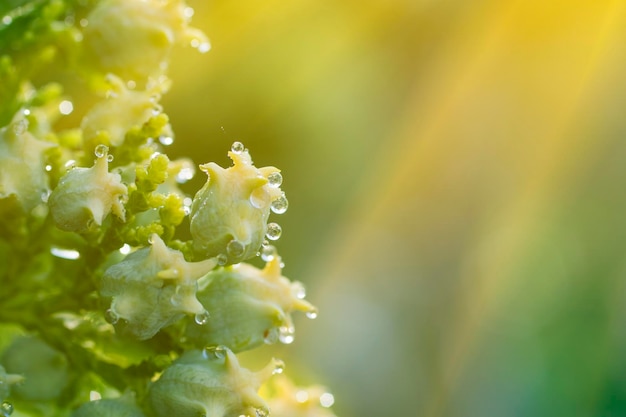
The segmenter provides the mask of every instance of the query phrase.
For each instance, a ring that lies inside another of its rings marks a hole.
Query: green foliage
[[[174,135],[158,101],[170,85],[163,72],[171,46],[204,36],[188,26],[189,12],[182,0],[159,1],[83,0],[11,1],[0,4],[0,163],[0,414],[9,415],[14,407],[20,416],[150,416],[194,414],[197,392],[211,392],[201,399],[203,409],[225,416],[268,412],[267,403],[255,393],[272,373],[282,372],[282,362],[274,361],[258,374],[239,366],[235,353],[279,340],[289,344],[293,337],[292,311],[316,312],[314,307],[303,299],[303,288],[282,276],[280,257],[263,237],[276,227],[266,225],[271,211],[282,213],[287,204],[274,167],[255,168],[247,148],[237,142],[229,154],[236,164],[226,170],[212,163],[201,166],[209,175],[207,183],[193,199],[178,187],[193,176],[195,168],[189,159],[171,160],[162,152]],[[73,97],[66,95],[77,79],[91,90],[87,93],[100,99],[82,109],[73,109]],[[140,49],[128,54],[133,42],[144,43],[154,31],[170,33],[153,46],[158,52]],[[94,42],[99,46],[118,43],[119,49],[102,52],[90,62],[75,58],[92,56]],[[262,254],[267,264],[264,270],[240,263]],[[136,69],[137,55],[143,54],[157,64]],[[58,123],[75,110],[83,118],[78,122]],[[174,239],[181,230],[194,238],[187,241]],[[178,375],[191,371],[193,384]],[[128,73],[146,78],[127,79]]]

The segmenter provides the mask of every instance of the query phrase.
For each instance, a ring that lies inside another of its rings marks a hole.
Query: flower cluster
[[[176,45],[189,45],[204,53],[210,48],[206,36],[189,24],[194,11],[181,0],[32,0],[0,4],[0,168],[0,417],[19,409],[19,416],[127,417],[196,416],[265,416],[275,407],[275,416],[333,416],[328,409],[292,401],[293,390],[265,388],[272,375],[283,372],[284,364],[275,358],[258,373],[241,366],[236,354],[267,344],[293,342],[294,332],[292,313],[299,311],[314,319],[318,311],[305,298],[304,286],[282,275],[282,260],[272,243],[281,236],[281,229],[269,216],[286,212],[288,204],[278,167],[255,167],[248,148],[236,141],[228,154],[234,165],[224,168],[212,162],[198,166],[208,176],[205,185],[193,196],[182,191],[180,186],[194,176],[196,167],[189,159],[170,160],[164,152],[175,136],[159,101],[171,84],[166,75],[170,53]],[[66,73],[64,80],[82,79],[92,100],[86,108],[74,108],[75,98],[64,93],[65,85],[52,79],[37,87],[30,79],[45,80],[49,66]],[[56,123],[71,113],[74,117],[73,122]],[[257,260],[266,264],[260,268],[250,264]]]

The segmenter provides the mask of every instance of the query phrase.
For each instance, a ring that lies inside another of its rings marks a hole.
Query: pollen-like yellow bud
[[[147,339],[153,336],[162,328],[171,324],[180,319],[186,314],[195,314],[197,322],[205,322],[207,313],[202,305],[196,298],[197,280],[215,267],[216,261],[212,259],[194,263],[186,262],[181,252],[168,248],[157,234],[151,236],[151,246],[132,253],[119,263],[108,268],[102,279],[101,295],[113,297],[109,317],[115,323],[119,322],[123,329],[139,339]]]
[[[120,174],[108,172],[108,158],[105,147],[91,168],[73,168],[62,177],[57,186],[50,195],[48,202],[53,219],[58,228],[64,230],[82,233],[101,225],[106,216],[111,212],[123,221],[125,217],[125,212],[122,200],[128,193],[126,185],[122,184]]]

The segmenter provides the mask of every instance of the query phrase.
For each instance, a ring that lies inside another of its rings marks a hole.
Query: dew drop
[[[205,358],[208,359],[217,359],[222,360],[226,358],[227,353],[227,348],[223,346],[212,346],[204,348],[202,353]]]
[[[236,240],[231,240],[227,245],[227,252],[229,257],[234,258],[238,258],[242,256],[245,250],[244,245],[240,242]]]
[[[14,134],[19,135],[20,135],[24,134],[28,127],[28,123],[27,120],[18,120],[13,126],[13,130]]]
[[[176,175],[176,182],[181,183],[185,183],[193,178],[195,174],[195,166],[188,161],[185,161],[185,163],[184,161],[180,170]]]
[[[309,395],[307,391],[305,390],[300,390],[296,392],[295,397],[297,402],[300,403],[304,403],[308,401],[309,397]]]
[[[306,290],[304,286],[301,282],[296,281],[292,283],[292,290],[296,298],[300,299],[304,299],[306,296]]]
[[[316,319],[318,316],[318,309],[314,307],[310,310],[309,310],[305,313],[308,319]]]
[[[108,146],[107,146],[103,144],[98,144],[100,145],[97,145],[94,151],[95,155],[97,158],[101,158],[104,157],[105,154],[107,154],[109,149]]]
[[[51,192],[50,190],[46,190],[42,192],[41,197],[42,202],[47,203],[49,199]]]
[[[195,12],[193,8],[191,7],[185,7],[183,10],[183,14],[185,17],[185,18],[189,19],[193,16]]]
[[[88,24],[88,20],[83,18],[83,19],[80,20],[79,23],[81,27],[86,27]]]
[[[60,102],[59,107],[59,112],[64,115],[68,115],[72,113],[74,109],[72,101],[64,100]]]
[[[29,116],[31,113],[32,112],[28,109],[24,109],[23,112],[23,113],[25,116]]]
[[[124,255],[126,255],[130,253],[131,251],[131,246],[127,244],[124,244],[119,250],[120,253]]]
[[[278,172],[274,172],[270,174],[267,176],[268,183],[271,187],[278,188],[282,183],[283,179],[282,175]]]
[[[209,42],[201,42],[197,48],[200,53],[206,53],[211,50],[211,46]]]
[[[268,246],[262,246],[260,253],[261,257],[265,262],[269,262],[273,260],[276,256],[276,249],[275,247],[271,245],[266,245]]]
[[[71,159],[64,164],[64,167],[68,170],[74,169],[76,166],[76,161]]]
[[[275,365],[275,367],[272,373],[274,375],[283,373],[285,368],[285,365],[283,361],[278,360]]]
[[[282,232],[282,228],[276,223],[269,223],[267,227],[266,236],[268,239],[273,241],[278,240],[281,236]]]
[[[284,193],[282,195],[273,201],[272,201],[271,205],[271,209],[274,213],[278,214],[282,214],[286,212],[288,208],[288,201]]]
[[[245,145],[244,147],[243,143],[237,141],[233,143],[231,147],[231,151],[236,154],[241,154],[245,149]]]
[[[268,417],[269,415],[269,409],[265,408],[259,408],[255,410],[256,414],[257,417]]]
[[[295,336],[294,335],[295,331],[293,327],[283,326],[279,328],[278,336],[281,343],[286,344],[291,344],[295,340]]]
[[[269,194],[262,186],[253,190],[250,195],[249,200],[251,205],[255,208],[261,209],[266,207],[269,202],[269,198],[270,198]]]
[[[4,15],[2,19],[2,23],[5,25],[9,25],[11,24],[13,20],[11,16],[7,15]]]
[[[277,328],[271,328],[265,332],[264,339],[264,343],[269,345],[274,344],[278,341],[279,337],[279,329]]]
[[[13,405],[11,403],[4,401],[0,406],[0,412],[2,412],[3,417],[7,417],[9,416],[13,413],[14,409]]]
[[[223,266],[227,263],[228,259],[227,255],[223,254],[219,254],[218,256],[217,254],[217,261],[218,265]]]
[[[111,324],[115,325],[119,320],[119,316],[111,309],[107,309],[105,312],[104,316],[106,321]]]
[[[319,400],[321,405],[326,408],[330,407],[334,404],[335,400],[333,395],[330,393],[326,392],[321,395]]]
[[[201,313],[196,314],[194,318],[195,322],[199,325],[203,325],[207,323],[209,319],[210,316],[207,310],[205,310]]]
[[[167,146],[172,145],[174,142],[174,138],[170,136],[166,135],[160,135],[158,138],[159,141],[162,145]]]
[[[114,160],[114,156],[112,154],[108,154],[107,156],[107,160],[108,162],[112,162]]]
[[[52,165],[49,165],[49,164],[45,166],[45,171],[48,172],[52,171]]]

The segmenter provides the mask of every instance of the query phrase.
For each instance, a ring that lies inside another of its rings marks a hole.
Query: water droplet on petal
[[[255,410],[256,414],[257,417],[268,417],[269,415],[269,409],[265,408],[259,408]]]
[[[100,145],[97,145],[94,151],[95,155],[97,158],[101,158],[104,157],[105,154],[107,154],[109,149],[108,146],[107,146],[103,144],[98,144]]]
[[[269,223],[267,227],[266,236],[269,240],[273,240],[274,241],[279,239],[282,233],[282,228],[276,223]]]
[[[264,341],[265,344],[274,344],[278,341],[279,337],[279,329],[277,328],[271,328],[265,332]]]
[[[172,145],[174,141],[174,138],[170,136],[166,135],[160,135],[158,138],[159,141],[162,145],[167,146]]]
[[[242,256],[245,250],[244,245],[240,242],[236,240],[231,240],[227,245],[227,252],[229,256],[230,257],[234,258],[238,258]]]
[[[64,167],[68,170],[74,169],[76,166],[76,161],[71,159],[64,164]]]
[[[41,197],[42,202],[47,203],[51,192],[50,190],[46,190],[42,192]]]
[[[286,212],[288,208],[288,201],[284,193],[282,195],[273,201],[272,201],[271,205],[271,209],[274,213],[278,214],[282,214]]]
[[[195,322],[199,325],[203,325],[207,323],[209,319],[210,316],[208,311],[206,310],[205,310],[201,313],[199,313],[195,315]]]
[[[200,53],[207,53],[211,48],[211,44],[208,42],[201,42],[198,46],[197,48]]]
[[[108,162],[112,162],[114,160],[114,156],[112,154],[108,154],[107,156],[107,160]]]
[[[28,121],[26,120],[18,120],[13,126],[13,132],[18,136],[24,134],[28,127]]]
[[[306,290],[304,286],[301,282],[296,281],[292,283],[292,290],[296,298],[300,299],[304,299],[306,296]]]
[[[263,246],[260,253],[262,258],[265,262],[269,262],[273,260],[276,256],[276,249],[275,247],[271,245],[266,245],[268,246]]]
[[[268,183],[271,187],[278,188],[282,183],[283,179],[282,175],[278,172],[274,172],[270,174],[267,176]]]
[[[185,7],[183,10],[183,14],[185,18],[189,19],[193,16],[195,12],[193,8],[191,7]]]
[[[179,183],[185,183],[193,178],[195,174],[195,168],[193,164],[188,161],[184,161],[182,166],[180,170],[176,175],[176,181]]]
[[[124,244],[119,250],[120,253],[124,255],[126,255],[130,253],[131,251],[131,246],[127,244]]]
[[[218,255],[217,256],[217,261],[218,265],[222,266],[226,264],[228,260],[228,257],[224,254],[220,254]]]
[[[305,313],[308,319],[316,319],[318,316],[318,309],[314,307],[314,308],[310,310]]]
[[[281,343],[286,344],[292,344],[295,339],[295,335],[294,337],[295,330],[293,327],[283,326],[279,328],[279,332],[278,336]]]
[[[245,151],[245,146],[240,142],[237,141],[233,143],[231,147],[231,151],[236,154],[240,154]]]
[[[48,172],[52,171],[52,165],[49,165],[49,164],[45,166],[45,171]]]
[[[275,365],[275,368],[272,373],[274,375],[283,373],[285,368],[285,365],[283,361],[278,360]]]
[[[109,323],[115,325],[119,320],[119,316],[111,309],[107,309],[105,312],[105,320]]]
[[[7,417],[11,415],[13,413],[14,409],[13,405],[11,403],[4,401],[0,406],[0,412],[2,413],[3,417]]]
[[[321,395],[319,400],[321,405],[326,408],[330,407],[333,405],[335,400],[333,395],[330,393],[326,392]]]
[[[226,356],[227,348],[223,346],[212,346],[204,348],[202,353],[203,355],[206,359],[217,359],[222,360],[226,358]]]

